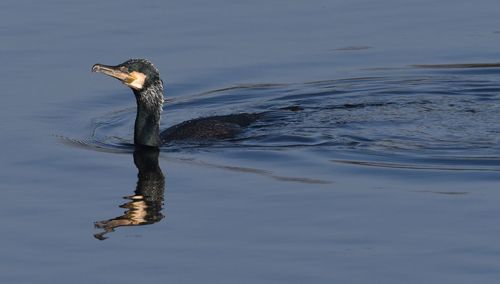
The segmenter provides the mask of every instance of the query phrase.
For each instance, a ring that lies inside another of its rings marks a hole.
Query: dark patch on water
[[[304,110],[301,106],[293,105],[295,106],[290,106],[281,108],[281,110],[287,110],[291,111],[296,112]]]
[[[458,64],[428,64],[414,65],[412,66],[418,68],[422,68],[447,69],[451,69],[456,68],[460,69],[471,68],[500,68],[500,63],[460,63]]]
[[[368,46],[346,46],[348,47],[344,47],[333,49],[336,51],[356,51],[369,49],[372,47]]]

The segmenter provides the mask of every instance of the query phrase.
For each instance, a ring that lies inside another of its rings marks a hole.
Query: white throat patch
[[[132,71],[134,72],[131,72],[129,77],[126,82],[126,86],[127,85],[136,90],[140,90],[143,88],[146,77],[146,75],[140,72]]]

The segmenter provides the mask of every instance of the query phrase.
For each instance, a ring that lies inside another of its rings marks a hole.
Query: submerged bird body
[[[186,121],[171,127],[162,132],[160,136],[162,143],[167,143],[172,141],[187,140],[200,140],[229,139],[234,137],[242,131],[244,127],[248,126],[260,117],[260,114],[246,113],[237,114],[221,116],[204,117]]]
[[[111,66],[99,64],[95,64],[92,68],[92,72],[100,72],[115,78],[119,79],[122,83],[131,88],[135,96],[137,104],[137,111],[134,129],[134,144],[139,145],[157,147],[164,143],[182,140],[204,140],[227,139],[235,137],[242,129],[258,119],[260,115],[247,113],[199,118],[183,122],[171,127],[160,133],[160,117],[164,100],[163,91],[163,83],[160,78],[158,69],[151,63],[144,59],[132,59],[116,66]]]

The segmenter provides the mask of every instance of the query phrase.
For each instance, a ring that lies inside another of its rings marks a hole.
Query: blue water
[[[237,2],[217,1],[120,2],[4,1],[0,4],[2,103],[0,115],[2,153],[0,177],[2,225],[0,252],[0,283],[135,283],[139,282],[218,283],[496,283],[500,275],[500,228],[495,217],[500,216],[500,82],[500,37],[499,4],[494,1],[338,1]],[[159,68],[166,87],[162,129],[195,117],[260,111],[267,114],[234,139],[207,143],[174,143],[162,146],[159,153],[135,153],[132,144],[135,100],[130,90],[115,81],[89,72],[94,63],[117,64],[134,57],[149,58]]]

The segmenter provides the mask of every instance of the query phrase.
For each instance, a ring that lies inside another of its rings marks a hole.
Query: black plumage
[[[257,120],[261,116],[257,114],[246,113],[207,117],[199,118],[183,122],[167,129],[160,133],[160,116],[164,100],[163,91],[163,83],[160,77],[158,69],[150,62],[144,59],[131,59],[119,65],[111,66],[99,64],[95,64],[92,68],[93,72],[100,72],[118,79],[131,88],[136,98],[137,106],[137,111],[134,132],[134,144],[157,147],[164,143],[183,140],[195,141],[202,140],[206,141],[211,140],[229,139],[234,137],[240,133],[244,128]]]

